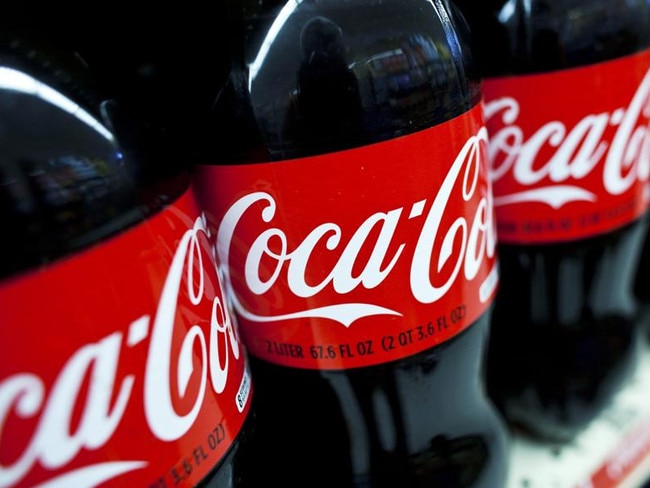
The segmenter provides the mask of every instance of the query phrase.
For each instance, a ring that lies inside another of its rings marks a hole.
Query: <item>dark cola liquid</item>
[[[460,335],[440,346],[403,360],[375,366],[338,371],[312,371],[282,367],[251,358],[251,367],[258,386],[256,396],[260,435],[258,469],[260,486],[272,480],[288,487],[310,486],[321,487],[425,488],[433,486],[456,487],[504,487],[507,456],[502,425],[485,396],[480,378],[489,324],[489,317],[483,317]],[[427,439],[426,448],[414,448],[413,430]]]
[[[296,158],[346,149],[389,139],[437,125],[464,113],[480,102],[480,81],[470,59],[462,24],[445,2],[409,1],[307,1],[301,2],[244,2],[244,22],[238,37],[243,43],[228,83],[204,126],[208,143],[201,164],[210,161],[240,164]],[[259,422],[258,486],[274,483],[287,487],[388,488],[440,487],[495,488],[503,486],[507,461],[504,426],[486,397],[483,384],[483,361],[490,321],[488,312],[464,332],[445,343],[410,358],[376,366],[345,370],[306,370],[279,366],[252,357],[251,365],[256,387],[255,401]],[[393,53],[405,53],[392,63],[377,63],[371,76],[352,69]]]
[[[636,366],[639,330],[637,320],[637,306],[632,292],[634,279],[647,223],[641,218],[629,225],[589,239],[541,245],[512,245],[500,242],[501,287],[495,305],[489,357],[488,382],[491,395],[511,422],[547,439],[570,440],[597,416],[629,379]],[[650,46],[650,4],[644,0],[620,2],[610,0],[532,1],[481,1],[459,0],[458,4],[468,20],[474,37],[474,48],[484,77],[548,72],[606,61],[640,51]]]
[[[138,43],[142,25],[128,24],[107,18],[97,19],[91,25],[67,25],[60,19],[55,23],[31,16],[4,17],[0,24],[0,215],[3,227],[3,255],[7,258],[0,261],[0,279],[11,277],[65,258],[145,221],[174,201],[190,186],[184,151],[180,152],[181,131],[171,131],[177,124],[172,106],[159,107],[158,102],[170,97],[167,83],[158,82],[158,72],[152,68],[164,53],[156,46]],[[254,413],[251,413],[227,453],[196,488],[242,488],[251,486],[248,474],[252,471],[248,451],[254,431]],[[121,34],[107,45],[106,39],[117,24]],[[159,31],[149,31],[152,37],[161,35]]]

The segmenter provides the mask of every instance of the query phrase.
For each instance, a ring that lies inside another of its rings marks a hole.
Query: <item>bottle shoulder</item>
[[[289,2],[270,11],[261,11],[244,18],[242,59],[234,70],[221,101],[245,107],[249,120],[242,125],[257,127],[258,138],[268,150],[270,159],[283,159],[340,150],[389,139],[435,125],[467,111],[480,101],[480,82],[461,19],[447,2],[405,1],[315,2]],[[231,105],[215,117],[231,117],[236,110]]]
[[[3,149],[0,158],[0,214],[5,222],[10,259],[5,260],[0,267],[0,275],[4,276],[46,263],[97,242],[138,222],[167,203],[172,196],[180,194],[181,189],[172,171],[164,168],[164,161],[157,162],[148,147],[153,147],[153,133],[134,119],[118,97],[114,97],[67,41],[32,29],[5,29],[0,36],[0,142]],[[160,182],[169,178],[170,184],[163,190]]]
[[[541,72],[588,65],[632,54],[650,47],[650,3],[646,0],[634,0],[627,2],[614,2],[606,0],[572,0],[564,2],[551,2],[547,0],[515,1],[496,0],[488,2],[478,2],[471,0],[456,0],[471,29],[473,46],[485,76],[508,74]]]

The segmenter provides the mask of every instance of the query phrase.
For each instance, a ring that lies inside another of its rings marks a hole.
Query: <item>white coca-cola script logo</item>
[[[303,299],[315,297],[327,287],[333,289],[335,295],[345,295],[360,287],[371,289],[378,288],[403,258],[409,243],[408,237],[396,235],[400,220],[417,218],[423,215],[428,201],[423,200],[404,206],[371,215],[351,234],[346,234],[336,222],[326,222],[307,232],[294,249],[289,249],[286,231],[272,224],[278,210],[276,200],[267,192],[253,192],[239,199],[227,211],[218,227],[216,247],[219,260],[225,268],[224,281],[237,311],[246,319],[255,322],[268,322],[307,317],[331,319],[347,327],[360,318],[376,315],[402,315],[399,311],[370,303],[347,302],[315,306],[312,299],[308,309],[288,312],[280,315],[264,316],[253,313],[245,307],[234,289],[229,271],[231,246],[239,224],[247,212],[259,211],[259,202],[264,203],[260,218],[270,226],[259,230],[248,250],[243,265],[246,292],[258,297],[277,285],[283,273],[290,294]],[[487,131],[484,127],[466,141],[453,163],[430,205],[413,251],[410,265],[409,282],[411,294],[421,303],[432,303],[444,297],[461,272],[466,280],[474,280],[486,257],[494,256],[496,240],[489,186],[480,184],[481,164],[484,160]],[[306,279],[308,266],[323,252],[336,253],[336,263],[326,277],[319,284],[309,284]],[[475,215],[458,215],[448,228],[440,228],[452,198],[476,202]],[[434,286],[429,272],[439,272],[452,259],[456,259],[451,272],[440,280],[443,284]],[[360,249],[373,248],[361,272],[352,272],[359,264]],[[262,260],[276,263],[270,277],[262,278]],[[392,255],[388,255],[389,249],[403,238]],[[460,235],[461,249],[454,249],[454,243]],[[272,250],[271,240],[279,244],[280,250]],[[331,294],[321,300],[327,301]],[[480,297],[483,303],[487,297]]]
[[[571,201],[596,201],[599,196],[579,183],[596,169],[602,160],[602,184],[604,191],[611,195],[622,195],[638,181],[647,181],[650,173],[650,71],[648,71],[627,108],[619,108],[613,111],[587,115],[570,129],[560,121],[554,120],[544,124],[526,139],[523,130],[516,124],[521,113],[519,101],[511,97],[498,98],[485,103],[485,114],[487,125],[491,127],[489,153],[492,181],[496,183],[508,173],[524,190],[506,194],[498,193],[494,200],[495,206],[526,202],[542,202],[556,209]],[[556,148],[552,156],[540,162],[539,154],[545,148]],[[605,132],[609,126],[618,127],[611,142],[604,140]]]
[[[46,384],[36,373],[24,372],[5,378],[0,384],[0,445],[14,441],[5,433],[9,415],[37,420],[32,437],[27,441],[21,455],[10,464],[0,465],[0,487],[8,487],[20,482],[36,464],[52,471],[70,463],[82,450],[99,450],[107,444],[117,430],[134,394],[133,389],[137,372],[125,376],[118,384],[116,374],[121,356],[145,339],[150,338],[144,374],[144,422],[155,437],[163,441],[174,441],[184,435],[192,426],[204,406],[204,398],[208,386],[218,394],[223,391],[228,380],[229,358],[231,353],[236,360],[240,355],[240,346],[226,305],[220,296],[205,297],[206,267],[215,265],[204,262],[200,248],[200,233],[207,233],[204,218],[197,218],[193,228],[185,232],[174,255],[163,288],[153,322],[150,315],[141,316],[128,325],[128,332],[116,331],[90,344],[83,345],[68,359],[48,391]],[[205,299],[212,300],[209,334],[196,324],[186,331],[177,360],[177,371],[171,372],[172,339],[180,289],[185,272],[191,305],[197,306]],[[147,460],[121,460],[95,463],[72,470],[46,482],[40,486],[91,487],[129,471],[145,467]],[[181,414],[173,406],[171,385],[179,384],[181,398],[193,373],[200,375],[200,388],[188,412]],[[197,343],[200,350],[200,371],[195,373]],[[199,260],[200,277],[193,276],[194,260]],[[73,427],[73,413],[81,407],[82,413]],[[226,343],[226,349],[221,358],[217,344]],[[82,385],[88,381],[87,391],[82,395]],[[170,379],[172,373],[176,375],[176,382]]]

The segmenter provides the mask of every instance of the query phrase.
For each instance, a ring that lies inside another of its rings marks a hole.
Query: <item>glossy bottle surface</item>
[[[501,240],[498,248],[503,281],[496,301],[488,371],[490,392],[510,421],[539,436],[556,440],[570,440],[599,414],[630,377],[635,368],[638,343],[637,304],[633,295],[633,282],[647,224],[641,217],[598,234],[570,240],[526,244]],[[476,56],[486,80],[517,76],[523,85],[528,76],[561,74],[576,69],[593,69],[593,77],[597,79],[599,66],[630,56],[639,56],[650,47],[650,4],[645,1],[492,1],[486,2],[459,0],[459,4],[472,30]],[[593,90],[593,102],[603,100],[618,89],[618,82],[604,87],[581,89]],[[563,114],[569,112],[571,96],[563,98],[558,94],[553,119],[562,120]],[[566,90],[581,91],[580,87],[566,86]],[[639,64],[637,72],[646,69]]]
[[[463,25],[448,2],[406,1],[331,1],[245,2],[237,17],[243,20],[231,75],[212,112],[206,116],[203,154],[198,164],[240,165],[297,161],[303,164],[318,164],[307,157],[324,155],[388,141],[440,125],[473,109],[480,101],[480,81],[470,58]],[[504,426],[487,399],[483,382],[484,354],[490,323],[489,309],[467,329],[439,345],[409,357],[371,366],[337,369],[307,369],[283,366],[251,356],[251,366],[257,387],[255,399],[259,421],[259,483],[275,480],[286,486],[343,487],[500,487],[505,481],[507,456]],[[410,170],[410,161],[394,161],[395,182]],[[440,163],[440,173],[447,173],[447,161]],[[273,184],[260,179],[260,188]]]
[[[24,486],[58,478],[59,483],[111,486],[146,486],[192,485],[217,488],[246,487],[246,447],[253,433],[253,416],[214,432],[220,421],[204,417],[206,409],[218,414],[215,392],[202,393],[212,399],[207,407],[196,400],[196,375],[188,377],[190,396],[177,395],[172,402],[195,402],[196,424],[209,425],[191,451],[177,431],[164,440],[165,426],[142,398],[147,382],[157,388],[146,352],[162,320],[156,319],[143,330],[122,320],[135,320],[145,311],[157,318],[156,306],[170,253],[179,245],[184,227],[199,209],[190,192],[190,181],[177,138],[147,108],[156,94],[141,81],[132,61],[139,53],[137,39],[122,31],[121,41],[110,44],[115,58],[110,59],[100,51],[111,23],[104,19],[87,32],[81,26],[6,18],[0,24],[0,215],[4,225],[3,258],[0,264],[0,301],[7,303],[10,297],[18,297],[10,311],[3,307],[1,390],[6,398],[17,393],[11,386],[32,377],[43,383],[24,383],[24,398],[32,398],[31,406],[21,407],[19,400],[3,404],[0,437],[3,486]],[[54,303],[45,324],[29,321],[32,316],[48,312],[47,303]],[[179,338],[189,317],[176,315]],[[231,445],[219,460],[217,439]],[[205,368],[205,358],[195,351],[195,369]],[[207,267],[194,266],[197,276],[207,276]],[[101,391],[114,395],[106,405]],[[84,367],[86,376],[75,376]],[[192,315],[195,325],[203,320]],[[107,255],[116,261],[103,262]]]

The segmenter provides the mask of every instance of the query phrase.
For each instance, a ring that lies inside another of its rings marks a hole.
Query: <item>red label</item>
[[[489,158],[500,242],[522,243],[562,241],[589,237],[629,223],[641,215],[648,206],[644,191],[650,172],[650,50],[630,56],[585,67],[539,74],[488,79],[484,83],[486,122],[490,136]]]
[[[204,166],[198,169],[196,184],[213,230],[220,262],[224,267],[224,281],[240,319],[242,335],[250,353],[274,363],[301,368],[339,369],[377,364],[412,355],[448,340],[474,322],[489,307],[498,283],[495,253],[495,228],[487,169],[487,132],[483,125],[480,105],[471,111],[439,126],[394,140],[326,155],[269,163],[235,166]]]
[[[0,284],[0,309],[2,313],[0,379],[0,486],[149,486],[154,487],[195,486],[217,463],[236,438],[248,413],[252,391],[245,352],[224,300],[204,221],[191,191],[186,193],[174,205],[142,224],[79,254]]]
[[[650,453],[650,421],[646,421],[635,429],[632,433],[628,434],[613,453],[607,457],[598,470],[587,480],[581,483],[578,488],[615,488],[620,486],[634,470],[647,458]]]

